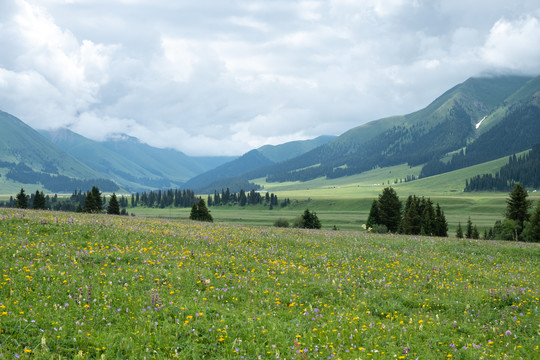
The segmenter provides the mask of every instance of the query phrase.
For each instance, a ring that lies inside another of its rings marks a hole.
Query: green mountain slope
[[[198,190],[203,189],[221,179],[234,178],[238,175],[246,172],[252,169],[262,167],[272,164],[274,163],[257,150],[252,150],[239,158],[224,164],[191,179],[186,184],[187,188]]]
[[[189,180],[186,184],[187,187],[203,191],[213,191],[212,186],[218,190],[222,187],[238,188],[239,184],[243,185],[247,183],[240,181],[236,178],[240,174],[244,174],[280,162],[290,159],[302,154],[327,143],[336,137],[334,136],[321,136],[314,139],[289,142],[278,145],[266,145],[251,151],[238,158],[197,176]],[[230,178],[229,182],[223,180]],[[244,175],[243,180],[247,179]]]
[[[137,191],[145,189],[168,188],[182,187],[184,182],[190,178],[230,159],[229,157],[219,157],[193,158],[175,150],[154,148],[134,138],[126,136],[119,136],[112,140],[104,142],[98,142],[91,140],[65,129],[43,132],[48,137],[58,146],[93,169],[102,173],[113,179],[124,188],[130,191]]]
[[[0,111],[0,127],[2,130],[0,133],[0,161],[19,164],[23,163],[35,171],[41,171],[55,173],[77,178],[96,178],[101,175],[75,159],[57,147],[33,129],[17,118],[7,113]]]
[[[531,147],[535,141],[540,142],[540,136],[534,121],[535,95],[539,89],[539,78],[516,76],[485,78],[471,78],[447,91],[425,108],[410,114],[382,119],[352,129],[330,142],[300,156],[266,168],[244,174],[248,178],[267,177],[269,181],[305,181],[319,177],[333,178],[361,173],[376,167],[386,167],[405,163],[415,166],[438,160],[455,151],[474,145],[489,128],[497,127],[496,136],[498,144],[494,141],[484,146],[484,151],[495,150],[493,156],[484,158],[486,161]],[[505,132],[510,136],[518,138],[528,135],[520,148],[505,145],[500,139]],[[520,112],[530,114],[518,120]],[[509,110],[515,110],[513,114],[508,115]],[[530,106],[526,110],[519,106]],[[477,123],[483,122],[477,129]],[[512,123],[520,125],[512,127]]]
[[[326,144],[335,138],[335,136],[324,135],[310,140],[293,141],[278,145],[265,145],[257,149],[261,154],[273,162],[278,163],[296,157],[309,151],[319,146]]]
[[[15,117],[7,113],[0,111],[0,160],[0,183],[1,191],[10,191],[14,188],[32,184],[33,187],[58,192],[70,191],[87,186],[87,181],[92,180],[95,184],[99,184],[104,188],[115,190],[118,186],[106,178],[103,174],[90,168],[56,146],[47,139]]]

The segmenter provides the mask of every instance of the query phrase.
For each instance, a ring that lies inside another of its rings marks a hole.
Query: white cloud
[[[482,59],[487,63],[493,65],[495,68],[517,70],[526,73],[534,73],[538,74],[540,67],[540,47],[538,44],[540,40],[540,22],[537,17],[528,16],[512,22],[505,19],[501,19],[495,23],[484,46],[481,51]]]
[[[536,40],[540,38],[540,4],[532,0],[520,0],[512,4],[502,0],[472,2],[464,0],[430,2],[415,0],[354,1],[350,0],[298,0],[217,2],[205,0],[195,2],[168,0],[3,0],[0,6],[0,109],[14,114],[32,126],[42,128],[68,126],[86,136],[101,140],[111,133],[125,132],[155,146],[172,147],[190,154],[238,155],[260,145],[313,137],[324,134],[339,134],[362,123],[382,117],[414,111],[426,105],[445,90],[469,77],[486,72],[505,71],[540,74],[540,51]]]

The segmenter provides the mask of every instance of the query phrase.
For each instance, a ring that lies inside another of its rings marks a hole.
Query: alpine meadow
[[[499,241],[480,241],[319,230],[286,229],[184,221],[42,211],[2,210],[0,226],[2,271],[0,315],[2,354],[17,358],[189,358],[377,359],[456,358],[462,359],[513,358],[533,359],[539,356],[540,250],[537,244]]]

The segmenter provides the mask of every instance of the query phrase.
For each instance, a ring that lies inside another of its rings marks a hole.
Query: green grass
[[[395,359],[444,359],[518,358],[531,359],[539,357],[540,245],[511,242],[463,241],[423,237],[383,236],[354,232],[304,230],[202,223],[174,220],[9,210],[0,210],[0,260],[2,264],[0,283],[0,358],[99,358],[266,359]]]

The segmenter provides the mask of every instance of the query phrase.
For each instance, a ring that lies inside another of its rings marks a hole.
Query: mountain
[[[190,157],[176,150],[155,148],[143,143],[137,139],[126,135],[118,135],[104,142],[93,141],[66,129],[43,132],[52,142],[96,171],[105,174],[126,189],[130,191],[136,191],[144,189],[169,188],[183,187],[184,182],[196,175],[206,171],[231,159],[231,157]]]
[[[215,189],[219,190],[222,187],[236,189],[240,186],[245,186],[248,184],[233,178],[255,169],[263,168],[270,165],[296,157],[332,140],[336,136],[321,136],[314,139],[288,142],[280,145],[265,145],[257,149],[252,150],[238,158],[197,176],[191,179],[186,183],[186,187],[195,189],[201,192],[211,192]],[[230,179],[225,182],[221,181],[224,179]]]
[[[204,188],[221,179],[231,179],[252,169],[262,167],[272,164],[274,163],[257,150],[252,150],[240,157],[199,175],[189,180],[185,185],[188,188],[200,191]]]
[[[376,167],[383,167],[406,163],[412,166],[428,164],[444,165],[459,155],[460,150],[470,154],[469,159],[462,167],[490,160],[530,148],[540,140],[539,110],[540,77],[510,76],[483,78],[471,78],[447,91],[425,108],[410,114],[381,119],[353,128],[330,142],[289,160],[242,174],[247,180],[266,176],[268,181],[304,181],[320,177],[335,178],[360,173]],[[431,175],[449,170],[439,166]],[[454,169],[460,168],[456,160]]]
[[[3,188],[9,191],[23,184],[32,184],[37,187],[59,192],[64,191],[72,191],[76,188],[81,188],[88,180],[92,180],[95,184],[99,184],[104,188],[114,190],[118,189],[117,185],[104,177],[101,173],[87,166],[56,146],[36,131],[17,118],[7,113],[0,111],[0,160],[0,182]]]
[[[324,135],[313,139],[305,140],[293,141],[278,145],[265,145],[257,149],[263,156],[275,163],[277,163],[291,159],[307,152],[317,147],[325,144],[337,137],[335,136]]]

